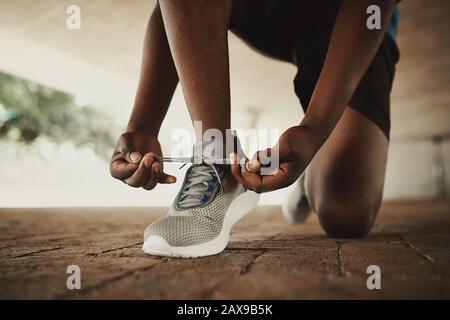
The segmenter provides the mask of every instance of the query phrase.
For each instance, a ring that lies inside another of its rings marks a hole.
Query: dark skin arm
[[[319,149],[329,136],[336,125],[355,90],[378,50],[386,31],[395,6],[395,0],[344,0],[342,4],[335,22],[326,58],[319,78],[305,116],[299,125],[288,129],[281,135],[277,144],[271,151],[279,153],[279,170],[272,175],[262,176],[258,173],[250,172],[240,166],[235,154],[231,155],[232,167],[232,172],[235,178],[247,188],[258,192],[267,192],[286,187],[294,182],[305,169]],[[369,30],[366,26],[367,15],[366,10],[368,6],[375,4],[381,8],[381,29]],[[263,154],[259,152],[252,158],[256,159]]]
[[[110,164],[111,175],[133,187],[142,187],[149,190],[154,188],[157,183],[173,183],[177,180],[173,177],[162,172],[162,164],[156,161],[154,157],[162,155],[161,148],[157,138],[162,122],[166,114],[176,87],[178,83],[178,77],[167,40],[166,33],[163,25],[161,13],[158,4],[150,19],[145,37],[141,73],[133,110],[125,133],[120,136]]]

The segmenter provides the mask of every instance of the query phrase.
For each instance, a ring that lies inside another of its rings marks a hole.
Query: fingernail
[[[246,167],[247,171],[252,172],[254,173],[259,171],[260,168],[260,164],[258,160],[256,159],[251,159],[246,163]]]
[[[175,183],[176,182],[176,178],[172,176],[168,178],[168,182],[171,183]]]
[[[134,162],[139,161],[141,156],[139,152],[132,152],[130,155],[130,159]]]

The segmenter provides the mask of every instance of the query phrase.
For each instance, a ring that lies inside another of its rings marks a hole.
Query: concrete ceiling
[[[7,72],[83,96],[121,115],[121,124],[126,123],[138,77],[143,35],[155,1],[135,0],[122,1],[118,0],[79,0],[75,3],[81,7],[82,30],[67,30],[66,25],[66,9],[74,1],[60,0],[18,0],[12,1],[0,0],[0,71]],[[449,40],[448,33],[449,29],[450,3],[446,0],[436,0],[431,4],[427,0],[403,1],[400,5],[401,17],[398,41],[401,52],[392,97],[392,138],[426,137],[435,134],[442,134],[450,131],[450,100],[449,87],[450,81]],[[296,72],[292,66],[265,58],[255,53],[234,36],[230,35],[232,98],[234,115],[233,120],[243,126],[251,124],[251,108],[261,109],[258,126],[285,128],[298,122],[302,115],[293,90],[292,80]],[[178,110],[185,108],[179,89],[173,103]],[[188,119],[185,110],[182,119]]]

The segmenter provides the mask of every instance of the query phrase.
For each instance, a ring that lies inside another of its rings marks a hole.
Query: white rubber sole
[[[246,191],[234,199],[226,212],[222,229],[219,235],[215,238],[207,242],[197,245],[176,247],[169,245],[167,241],[159,236],[153,235],[147,238],[143,245],[143,251],[147,254],[161,256],[188,258],[193,258],[214,255],[223,251],[228,244],[230,231],[234,224],[257,205],[259,199],[259,195],[251,191]]]

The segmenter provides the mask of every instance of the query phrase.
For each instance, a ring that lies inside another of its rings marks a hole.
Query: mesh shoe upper
[[[166,240],[171,246],[187,246],[200,244],[213,239],[219,235],[222,229],[223,221],[228,208],[235,197],[244,192],[244,188],[234,179],[230,172],[223,169],[218,170],[221,177],[222,191],[218,179],[213,179],[214,175],[209,168],[211,166],[202,164],[204,165],[193,165],[188,170],[181,189],[172,206],[170,207],[167,215],[159,219],[147,227],[144,234],[144,240],[153,235],[159,236]]]

